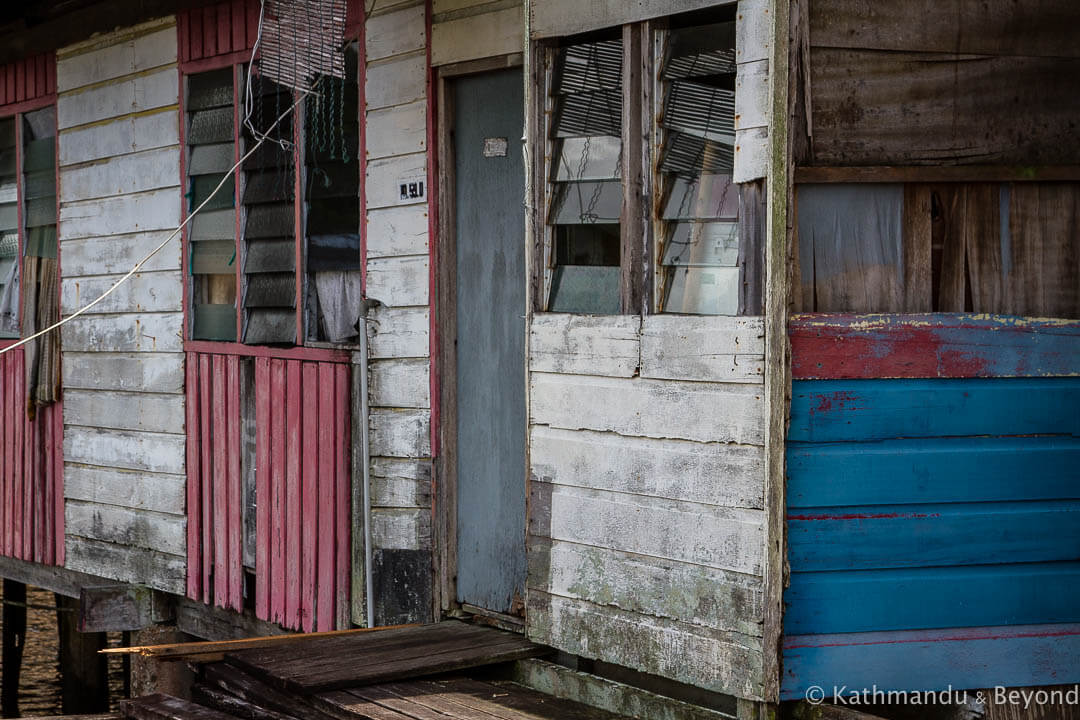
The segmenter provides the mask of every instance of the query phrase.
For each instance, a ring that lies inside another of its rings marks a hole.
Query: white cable
[[[50,326],[34,334],[0,350],[1,355],[21,346],[62,326],[71,320],[84,314],[111,294],[123,283],[140,270],[142,266],[167,245],[203,208],[221,189],[239,166],[255,152],[265,139],[264,137],[258,140],[249,151],[234,164],[204,201],[163,241],[107,290],[90,303]],[[276,119],[267,132],[271,131],[287,116],[295,109],[309,92],[303,91],[292,106]]]

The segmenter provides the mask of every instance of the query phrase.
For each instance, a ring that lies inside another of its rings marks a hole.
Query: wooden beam
[[[307,633],[284,634],[227,640],[191,642],[104,649],[102,654],[137,655],[165,660],[182,660],[192,662],[213,661],[228,653],[260,648],[266,648],[313,640],[320,638],[355,635],[416,626],[414,625],[401,625]]]
[[[769,131],[769,164],[767,178],[765,328],[765,486],[764,491],[766,523],[764,562],[763,700],[770,704],[778,702],[781,673],[782,598],[786,572],[786,528],[785,445],[790,383],[790,348],[786,329],[790,303],[791,204],[793,195],[791,166],[792,148],[788,127],[792,114],[788,91],[796,79],[789,71],[790,39],[794,34],[802,0],[771,0],[772,16],[769,92],[772,119]]]
[[[645,234],[648,223],[648,204],[644,202],[644,164],[642,152],[648,153],[649,144],[640,106],[634,102],[624,102],[622,108],[622,121],[624,145],[622,156],[623,201],[620,219],[621,239],[620,280],[621,310],[623,314],[643,313],[644,283]],[[643,95],[642,60],[642,28],[638,25],[623,25],[623,97],[640,99]]]
[[[59,567],[43,565],[8,557],[0,557],[0,577],[48,590],[67,597],[76,598],[80,597],[82,588],[115,584],[115,582],[104,578]]]
[[[164,594],[143,586],[123,584],[82,588],[80,595],[78,625],[78,632],[114,632],[140,630],[153,624],[171,619],[173,614],[171,605]]]
[[[991,165],[938,165],[934,166],[859,166],[851,167],[829,166],[802,166],[795,169],[794,183],[870,183],[995,182],[1058,181],[1080,181],[1080,166],[1075,165],[1041,166]]]

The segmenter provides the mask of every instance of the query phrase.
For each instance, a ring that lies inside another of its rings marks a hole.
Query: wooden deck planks
[[[547,650],[515,634],[489,628],[451,621],[433,625],[380,632],[374,636],[352,637],[332,637],[315,640],[300,647],[255,650],[228,655],[227,661],[281,688],[305,694],[451,671],[546,654]]]

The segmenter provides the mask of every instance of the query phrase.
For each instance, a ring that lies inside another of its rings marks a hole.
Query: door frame
[[[433,519],[432,537],[434,554],[433,612],[436,619],[465,613],[486,616],[493,624],[524,633],[524,619],[461,603],[457,599],[457,387],[456,340],[457,336],[456,229],[456,190],[453,117],[454,113],[453,81],[465,76],[524,67],[523,53],[513,53],[446,65],[434,68],[436,171],[432,175],[438,185],[434,190],[437,200],[432,297],[433,301],[431,329],[437,397],[433,397],[438,413],[432,483]],[[522,482],[527,484],[527,426],[522,429],[526,442],[526,467],[522,468]]]

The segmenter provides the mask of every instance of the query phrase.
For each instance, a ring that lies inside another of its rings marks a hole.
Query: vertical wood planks
[[[256,615],[261,618],[268,618],[270,613],[269,575],[270,549],[270,504],[269,497],[271,484],[269,459],[270,455],[269,442],[271,426],[271,406],[269,392],[256,393],[256,588],[255,599]],[[266,358],[257,358],[255,362],[255,380],[256,388],[270,388],[270,360]]]
[[[253,378],[255,426],[255,608],[256,616],[300,631],[327,630],[348,625],[350,561],[350,371],[347,363],[261,356],[253,357],[254,372],[242,372],[239,364],[250,361],[243,356],[191,351],[187,360],[188,426],[188,596],[238,611],[244,607],[243,526],[245,468],[242,439],[244,378]]]
[[[0,68],[0,106],[35,100],[53,95],[56,91],[55,73],[56,63],[54,52],[48,52],[14,61]]]
[[[335,605],[334,586],[335,567],[334,562],[334,525],[325,521],[319,524],[319,563],[317,617],[319,631],[333,630],[334,617],[331,613]],[[335,502],[335,474],[335,426],[330,421],[319,422],[318,453],[319,468],[318,513],[323,519],[333,517]],[[331,413],[335,403],[334,367],[328,364],[321,364],[318,369],[318,404],[324,416]]]
[[[242,532],[243,498],[241,483],[242,441],[240,431],[240,357],[230,355],[188,352],[185,373],[187,400],[187,490],[188,508],[187,549],[188,553],[187,594],[193,599],[240,611],[243,606]]]
[[[23,350],[15,350],[0,356],[0,492],[0,555],[51,565],[61,562],[63,543],[63,486],[62,465],[55,446],[62,441],[62,433],[58,428],[58,419],[62,420],[62,409],[59,403],[39,408],[33,421],[28,418],[26,402],[25,362]]]

